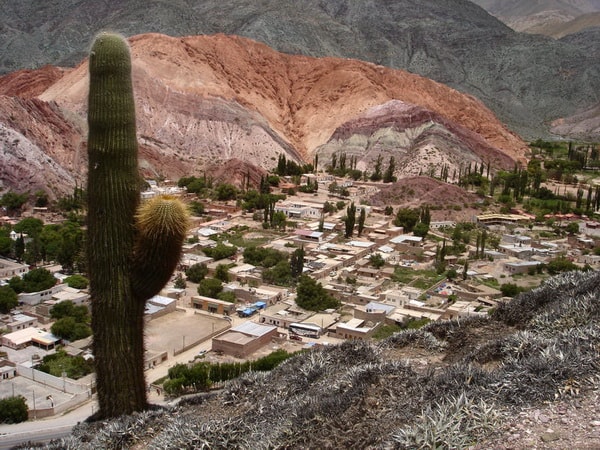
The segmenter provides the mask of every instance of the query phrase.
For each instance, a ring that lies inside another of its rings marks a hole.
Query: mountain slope
[[[493,315],[430,323],[421,329],[403,331],[377,343],[355,341],[309,349],[269,372],[250,372],[228,383],[221,391],[184,400],[176,407],[151,411],[103,423],[82,424],[76,427],[72,436],[49,444],[46,449],[141,448],[165,449],[209,447],[250,449],[285,448],[474,448],[478,449],[539,448],[594,448],[598,443],[594,411],[598,411],[594,399],[600,388],[600,294],[597,287],[600,282],[600,271],[568,273],[549,279],[540,287],[499,306]],[[509,427],[510,422],[518,421],[523,429],[527,419],[536,420],[539,415],[541,436]],[[551,407],[560,411],[552,428],[564,430],[560,434],[548,431],[550,416],[542,417]],[[579,422],[565,424],[566,413],[572,404],[579,405]],[[593,409],[589,412],[580,408],[582,404]]]
[[[500,0],[471,0],[485,9],[515,30],[528,33],[545,35],[555,37],[560,37],[580,31],[586,28],[593,27],[598,25],[597,15],[600,11],[600,0],[548,0],[522,1],[514,0],[510,1]]]
[[[591,107],[594,93],[600,90],[599,63],[573,44],[516,33],[472,3],[465,0],[372,0],[361,2],[346,0],[308,0],[301,3],[291,0],[229,0],[211,1],[179,0],[172,2],[134,0],[130,1],[54,0],[42,3],[30,0],[0,4],[2,26],[0,33],[1,50],[5,56],[0,71],[7,71],[44,64],[74,64],[82,58],[94,33],[105,28],[120,31],[128,35],[156,31],[174,36],[221,32],[249,37],[260,41],[280,51],[303,55],[350,57],[414,72],[477,96],[514,130],[527,137],[535,137],[545,133],[549,122]]]
[[[595,13],[590,13],[579,16],[569,22],[563,23],[557,26],[546,28],[544,34],[546,34],[556,38],[561,38],[568,35],[578,33],[589,28],[595,28],[600,27],[600,12],[593,12]]]
[[[220,35],[177,38],[154,34],[130,38],[139,141],[141,145],[141,164],[148,176],[158,175],[175,178],[200,171],[209,164],[236,158],[267,169],[274,167],[280,153],[295,161],[311,161],[317,147],[329,141],[339,127],[354,120],[370,109],[394,100],[420,106],[447,128],[450,145],[434,136],[431,143],[443,152],[455,145],[470,160],[490,160],[496,168],[511,168],[515,161],[523,161],[528,147],[513,134],[479,101],[438,83],[409,73],[355,60],[293,56],[277,52],[262,44],[243,38]],[[74,130],[68,141],[85,141],[88,64],[84,62],[76,68],[67,72],[33,100],[41,104],[51,105],[64,124],[51,128],[45,127],[43,116],[20,116],[11,122],[11,102],[0,102],[0,117],[17,130],[35,134],[41,150],[58,154],[57,159],[81,178],[85,173],[85,153],[60,143],[47,150],[44,144],[65,139],[65,134],[54,138],[53,133]],[[26,83],[13,81],[21,77],[4,77],[19,92],[27,92]],[[38,90],[40,76],[32,74],[32,82]],[[393,145],[391,151],[401,151],[402,145]],[[10,90],[0,88],[0,92],[11,94]],[[371,128],[387,127],[382,123]],[[402,121],[401,114],[395,120]]]
[[[345,154],[347,158],[353,158],[357,161],[356,168],[362,170],[373,167],[379,157],[387,163],[391,156],[399,168],[396,173],[403,176],[425,174],[439,177],[442,167],[447,167],[451,182],[458,182],[458,175],[452,180],[452,172],[458,174],[461,167],[474,163],[490,164],[495,167],[510,167],[517,155],[509,156],[509,152],[502,152],[487,143],[476,133],[460,125],[433,111],[397,100],[391,100],[383,104],[372,107],[360,115],[344,123],[337,128],[327,143],[316,149],[320,161],[329,162],[334,154]]]
[[[486,9],[489,13],[501,18],[516,19],[549,11],[558,11],[576,17],[588,13],[600,11],[600,0],[530,0],[526,1],[518,0],[471,0],[476,4]]]

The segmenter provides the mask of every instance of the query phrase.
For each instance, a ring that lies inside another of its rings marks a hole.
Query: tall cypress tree
[[[358,236],[361,236],[364,229],[365,222],[366,216],[366,208],[363,206],[361,209],[359,216],[358,222],[358,226],[357,230]]]
[[[290,265],[291,273],[293,278],[298,278],[303,273],[304,261],[304,256],[305,254],[303,246],[300,248],[295,250],[292,254],[290,260]]]
[[[354,230],[354,226],[356,221],[356,207],[353,201],[347,208],[347,214],[344,220],[345,226],[345,237],[348,238],[352,236]]]

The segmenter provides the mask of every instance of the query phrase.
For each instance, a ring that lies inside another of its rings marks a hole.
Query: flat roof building
[[[245,322],[212,339],[212,350],[216,352],[221,352],[225,354],[240,358],[245,358],[269,343],[278,335],[276,326],[255,323],[253,322]]]
[[[1,340],[2,345],[12,349],[17,350],[24,348],[30,345],[36,346],[48,350],[52,349],[60,342],[60,338],[57,337],[50,333],[37,328],[29,327],[15,332],[2,335]]]

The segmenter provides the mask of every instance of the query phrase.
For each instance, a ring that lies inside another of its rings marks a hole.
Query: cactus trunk
[[[92,323],[98,398],[100,409],[97,418],[113,417],[142,410],[148,407],[144,371],[144,319],[145,301],[160,290],[168,280],[178,260],[187,226],[186,211],[182,204],[174,199],[163,200],[170,206],[165,213],[165,204],[159,204],[160,216],[170,219],[156,224],[152,222],[152,214],[146,213],[155,229],[149,238],[144,231],[147,224],[137,224],[140,182],[137,160],[136,123],[129,48],[124,38],[111,34],[100,34],[92,47],[89,61],[90,79],[88,110],[88,227],[87,250],[92,306]],[[154,269],[151,274],[135,266],[142,256],[144,265]],[[158,246],[163,252],[149,251],[157,246],[151,237],[158,235],[162,240]],[[143,290],[137,287],[148,285],[152,288]],[[141,281],[136,279],[143,276],[147,278]],[[171,222],[175,222],[179,225],[174,228]]]

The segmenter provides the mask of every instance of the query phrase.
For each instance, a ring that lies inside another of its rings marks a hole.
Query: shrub
[[[208,273],[208,269],[206,265],[202,263],[198,263],[189,267],[185,272],[186,276],[189,281],[194,283],[198,283],[205,278]]]
[[[500,289],[503,295],[507,297],[513,297],[520,293],[524,291],[524,288],[520,287],[513,283],[505,283],[500,286]]]
[[[20,423],[28,420],[28,407],[26,403],[26,399],[22,396],[14,396],[0,400],[0,423]]]
[[[12,288],[8,286],[0,286],[0,313],[5,314],[18,305],[18,296]]]
[[[88,287],[89,281],[85,276],[75,274],[70,276],[65,279],[66,284],[70,287],[76,289],[85,289]]]

